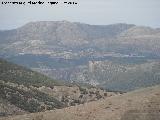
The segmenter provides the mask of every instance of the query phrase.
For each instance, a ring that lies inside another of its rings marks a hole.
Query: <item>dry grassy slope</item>
[[[29,114],[18,116],[6,118],[1,118],[0,120],[51,120],[159,120],[160,116],[160,86],[154,86],[156,87],[151,87],[135,91],[121,95],[114,96],[106,99],[89,103],[86,103],[86,104],[73,107],[69,107],[64,109],[52,111],[49,111],[42,113]]]

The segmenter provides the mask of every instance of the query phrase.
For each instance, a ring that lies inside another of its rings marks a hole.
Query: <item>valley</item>
[[[144,68],[148,66],[152,67],[151,62],[155,63],[159,61],[160,46],[159,38],[160,30],[142,26],[138,26],[131,24],[120,23],[116,24],[108,25],[91,25],[82,23],[65,21],[39,21],[37,22],[30,22],[23,26],[13,30],[4,31],[0,31],[0,57],[6,59],[11,62],[24,66],[28,68],[46,75],[51,78],[59,80],[63,80],[67,82],[75,82],[89,84],[94,86],[98,86],[112,90],[119,91],[128,91],[133,90],[138,87],[144,87],[149,85],[153,83],[159,84],[159,71],[157,68],[155,80],[151,81],[147,84],[148,80],[154,76],[152,69],[146,72],[145,70],[137,68],[137,64]],[[98,69],[91,73],[89,66],[91,62],[97,62]],[[133,74],[138,74],[135,72],[139,70],[142,74],[137,77],[133,78]],[[124,84],[125,88],[122,88],[122,78],[125,82]],[[133,83],[132,82],[135,78],[134,86],[130,88]],[[105,68],[107,64],[109,64],[109,68]],[[119,68],[123,69],[120,73]],[[109,73],[108,70],[112,72],[112,74]],[[123,76],[126,78],[120,77],[116,76]],[[133,70],[127,70],[133,68]],[[127,71],[122,71],[125,69]],[[144,74],[148,74],[147,76]],[[145,81],[143,80],[148,79]]]
[[[103,89],[91,86],[67,83],[66,83],[62,81],[54,80],[46,76],[28,69],[24,67],[13,64],[2,59],[0,59],[0,113],[0,117],[4,117],[5,116],[22,114],[40,112],[50,110],[59,109],[71,106],[73,106],[86,103],[86,102],[95,101],[109,97],[122,93],[118,92],[113,92],[107,91]]]
[[[10,30],[0,30],[0,120],[136,120],[159,120],[160,116],[160,60],[160,29],[143,26],[139,26],[132,24],[119,23],[108,25],[91,25],[77,22],[61,21],[39,21],[28,23],[18,28]]]

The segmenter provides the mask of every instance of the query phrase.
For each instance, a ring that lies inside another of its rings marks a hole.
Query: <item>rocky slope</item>
[[[160,116],[160,86],[153,86],[155,87],[144,88],[146,89],[137,90],[132,92],[117,96],[114,96],[106,99],[77,106],[65,108],[60,110],[48,111],[40,113],[32,114],[17,116],[13,117],[3,118],[0,120],[29,120],[27,119],[34,120],[84,120],[136,120],[159,120]]]

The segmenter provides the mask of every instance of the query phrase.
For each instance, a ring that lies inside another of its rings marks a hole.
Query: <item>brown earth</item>
[[[107,98],[106,99],[92,102],[83,104],[84,105],[79,105],[62,109],[49,111],[38,113],[28,114],[16,116],[12,116],[7,118],[1,118],[0,120],[159,120],[160,118],[160,86],[157,86],[153,87],[149,87],[144,89],[138,90],[128,93],[122,94],[124,95],[119,95]]]

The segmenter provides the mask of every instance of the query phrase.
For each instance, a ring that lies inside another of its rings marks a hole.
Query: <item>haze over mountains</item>
[[[37,53],[42,54],[44,53],[42,52],[54,52],[50,50],[62,49],[60,50],[69,49],[77,49],[81,47],[83,48],[88,47],[95,47],[90,43],[92,43],[96,40],[103,39],[108,39],[113,38],[120,34],[122,32],[133,26],[133,25],[122,24],[103,26],[82,24],[80,23],[73,23],[66,21],[62,21],[60,22],[35,22],[29,23],[17,29],[8,31],[2,31],[1,34],[1,39],[4,40],[0,42],[3,44],[4,43],[10,43],[10,48],[19,46],[18,47],[18,48],[14,50],[20,51],[26,53],[32,53],[37,51]],[[21,45],[30,45],[25,47],[21,48],[20,48]]]
[[[0,59],[0,73],[0,116],[18,115],[27,113],[29,115],[23,115],[12,117],[5,117],[0,119],[5,120],[13,119],[14,120],[28,119],[35,120],[57,120],[61,119],[68,120],[94,120],[132,120],[136,119],[141,120],[159,120],[160,102],[159,104],[160,80],[160,29],[155,29],[148,27],[120,23],[109,25],[91,25],[80,23],[74,23],[66,21],[42,21],[40,22],[32,22],[14,30],[0,31]]]
[[[0,39],[1,46],[4,44],[9,46],[6,47],[2,47],[5,50],[14,50],[14,52],[21,52],[33,54],[48,54],[52,54],[54,49],[55,50],[59,49],[64,50],[69,50],[69,49],[73,50],[87,48],[85,49],[94,48],[92,49],[108,50],[116,52],[118,49],[120,53],[121,52],[126,51],[129,53],[144,54],[148,54],[159,55],[159,39],[160,29],[154,29],[147,27],[141,27],[133,25],[127,24],[100,25],[91,25],[79,23],[73,23],[66,21],[59,21],[55,22],[32,22],[14,30],[4,31],[0,31],[1,41]],[[154,48],[153,45],[157,45]],[[108,46],[112,45],[112,47]]]
[[[99,85],[102,87],[114,90],[120,90],[124,91],[136,89],[138,87],[147,86],[151,84],[155,84],[159,83],[159,68],[154,69],[154,66],[159,65],[158,60],[160,56],[160,29],[155,29],[148,27],[138,26],[131,24],[121,24],[123,23],[108,25],[91,25],[80,23],[74,23],[66,21],[43,21],[39,22],[32,22],[25,25],[19,28],[12,30],[4,31],[0,31],[0,56],[10,61],[27,67],[44,74],[55,79],[68,81],[73,82],[77,82],[90,84],[95,85]],[[136,76],[138,71],[143,74]],[[146,66],[148,66],[148,71],[145,70]],[[94,68],[94,70],[90,70],[90,67]],[[154,77],[154,81],[149,79]],[[107,61],[113,61],[111,63]],[[135,83],[133,87],[133,82]],[[93,63],[92,65],[91,60]]]

